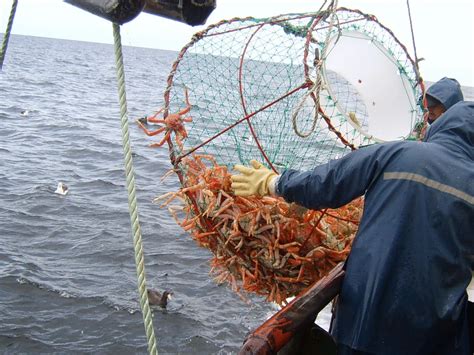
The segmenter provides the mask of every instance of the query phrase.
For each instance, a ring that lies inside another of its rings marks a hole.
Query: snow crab
[[[138,119],[136,122],[145,133],[149,136],[154,136],[166,131],[166,132],[162,140],[149,146],[154,147],[161,147],[169,138],[173,131],[175,135],[176,142],[181,149],[183,148],[183,139],[187,138],[188,134],[184,126],[185,121],[186,123],[192,122],[192,117],[182,117],[189,113],[191,109],[191,105],[189,101],[188,91],[185,87],[185,99],[186,107],[176,113],[169,114],[163,118],[157,118],[157,116],[163,112],[164,108],[162,108],[151,117],[147,117],[146,121],[149,123],[161,123],[165,125],[156,130],[148,130],[145,126],[142,119]]]

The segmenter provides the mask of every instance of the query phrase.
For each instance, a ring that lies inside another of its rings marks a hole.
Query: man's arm
[[[331,161],[325,164],[321,165],[310,171],[300,172],[293,170],[285,170],[278,179],[276,187],[276,194],[283,197],[287,202],[294,202],[308,208],[315,209],[328,208],[336,208],[344,205],[356,198],[364,194],[372,182],[380,173],[386,159],[383,153],[384,149],[384,145],[376,145],[352,152],[340,159]]]

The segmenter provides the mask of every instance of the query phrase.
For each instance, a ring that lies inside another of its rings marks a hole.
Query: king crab
[[[188,114],[191,109],[191,105],[189,101],[188,92],[187,88],[185,88],[185,97],[186,107],[176,113],[169,114],[164,118],[156,118],[164,109],[163,107],[152,116],[147,118],[146,122],[159,123],[163,123],[165,126],[153,131],[146,128],[141,119],[137,120],[138,124],[145,133],[149,136],[154,136],[163,132],[166,131],[165,135],[161,141],[150,145],[152,147],[160,147],[167,141],[171,134],[171,132],[175,132],[175,136],[176,142],[181,149],[183,148],[183,139],[187,138],[188,134],[184,126],[184,122],[192,122],[192,117],[182,117],[187,114]]]

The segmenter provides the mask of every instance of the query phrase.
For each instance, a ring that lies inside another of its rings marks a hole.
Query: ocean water
[[[103,353],[126,354],[147,352],[146,337],[138,301],[134,257],[125,184],[115,63],[113,47],[109,45],[13,35],[10,40],[0,82],[0,353]],[[167,311],[155,310],[153,319],[159,352],[174,354],[236,354],[248,332],[277,310],[260,298],[251,296],[249,305],[226,286],[218,286],[208,274],[210,253],[198,247],[176,224],[167,211],[151,203],[154,197],[179,188],[176,177],[160,180],[170,168],[167,148],[153,149],[148,147],[149,141],[132,121],[161,107],[166,79],[178,52],[129,47],[123,47],[131,137],[148,287],[171,290],[174,294]],[[68,185],[70,192],[65,196],[54,194],[59,181]],[[326,309],[321,315],[320,324],[328,326],[329,313]],[[466,98],[473,100],[473,88],[465,88]]]
[[[0,353],[65,353],[86,352],[122,354],[147,352],[147,342],[138,300],[136,275],[124,172],[117,87],[113,46],[108,45],[13,35],[10,40],[0,82]],[[167,311],[155,311],[153,318],[159,353],[210,354],[237,352],[245,336],[276,310],[260,298],[252,298],[248,305],[226,286],[218,286],[209,275],[210,252],[200,248],[176,224],[167,211],[151,203],[154,197],[179,188],[175,177],[161,181],[161,177],[171,168],[167,149],[148,148],[148,142],[133,120],[162,106],[162,97],[167,75],[178,52],[128,47],[123,47],[131,137],[148,286],[162,290],[172,290],[174,294]],[[59,180],[70,188],[65,197],[54,193]]]

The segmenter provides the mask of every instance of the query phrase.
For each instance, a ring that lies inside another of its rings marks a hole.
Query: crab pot
[[[216,0],[146,0],[144,11],[145,12],[188,24],[192,26],[201,25],[205,23],[208,17],[216,7]]]
[[[110,21],[121,25],[134,19],[143,9],[145,5],[145,0],[63,0],[66,2]]]

